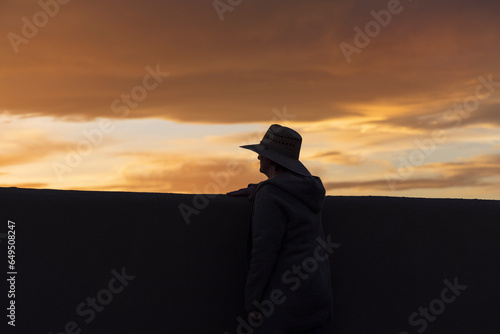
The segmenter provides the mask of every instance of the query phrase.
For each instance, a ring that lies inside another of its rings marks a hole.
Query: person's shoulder
[[[283,194],[281,194],[285,191],[278,185],[280,184],[276,184],[276,180],[272,179],[269,179],[260,183],[257,188],[256,191],[255,200],[262,199],[269,200],[278,199],[278,198],[283,196]]]
[[[256,193],[266,193],[274,190],[278,188],[278,186],[272,182],[271,183],[272,179],[268,179],[268,180],[263,181],[260,183],[258,185],[256,189]]]

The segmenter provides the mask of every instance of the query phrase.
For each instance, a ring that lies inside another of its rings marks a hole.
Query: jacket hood
[[[321,211],[325,195],[325,190],[320,178],[315,176],[306,176],[296,175],[288,173],[280,174],[271,179],[262,182],[259,188],[269,184],[277,187],[283,190],[292,196],[303,202],[315,213]]]

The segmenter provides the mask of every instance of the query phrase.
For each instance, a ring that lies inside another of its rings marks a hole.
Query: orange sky
[[[254,154],[238,149],[239,145],[258,142],[269,125],[275,122],[295,128],[304,136],[301,158],[313,173],[321,176],[330,195],[371,195],[482,198],[500,199],[499,175],[500,121],[499,113],[500,93],[500,42],[499,3],[495,1],[326,1],[243,1],[234,7],[226,1],[78,1],[74,0],[10,1],[0,2],[0,30],[4,36],[0,53],[0,153],[0,186],[64,189],[83,189],[170,192],[223,192],[262,180]],[[349,44],[358,51],[347,56],[340,46]],[[230,174],[227,163],[232,161],[237,168]]]

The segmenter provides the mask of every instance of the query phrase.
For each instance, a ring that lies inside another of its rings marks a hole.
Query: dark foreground
[[[36,190],[0,188],[0,252],[2,275],[0,333],[142,333],[199,334],[250,333],[243,308],[242,294],[245,277],[245,246],[251,204],[244,198],[232,198],[222,195],[212,198],[194,195]],[[332,253],[329,259],[333,273],[334,317],[324,333],[402,334],[407,333],[500,333],[500,291],[500,201],[495,201],[374,197],[327,197],[324,210],[324,225]],[[14,235],[15,230],[15,254],[11,254],[12,268],[8,268],[8,235]],[[304,270],[314,270],[314,260],[310,260]],[[308,279],[302,271],[295,280]]]

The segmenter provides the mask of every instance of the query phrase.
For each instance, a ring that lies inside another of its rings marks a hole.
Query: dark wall
[[[238,332],[238,317],[245,317],[242,297],[246,271],[245,250],[251,205],[246,198],[233,198],[222,195],[210,198],[193,195],[39,190],[0,188],[0,239],[2,275],[7,278],[7,238],[8,220],[15,222],[16,244],[15,329],[7,324],[9,286],[2,284],[2,327],[9,333],[167,333],[233,334]],[[365,197],[327,197],[324,210],[324,227],[333,242],[341,244],[330,258],[333,275],[334,318],[326,329],[326,333],[500,333],[500,270],[498,265],[500,253],[500,201]],[[178,205],[185,210],[192,210],[188,224]]]

